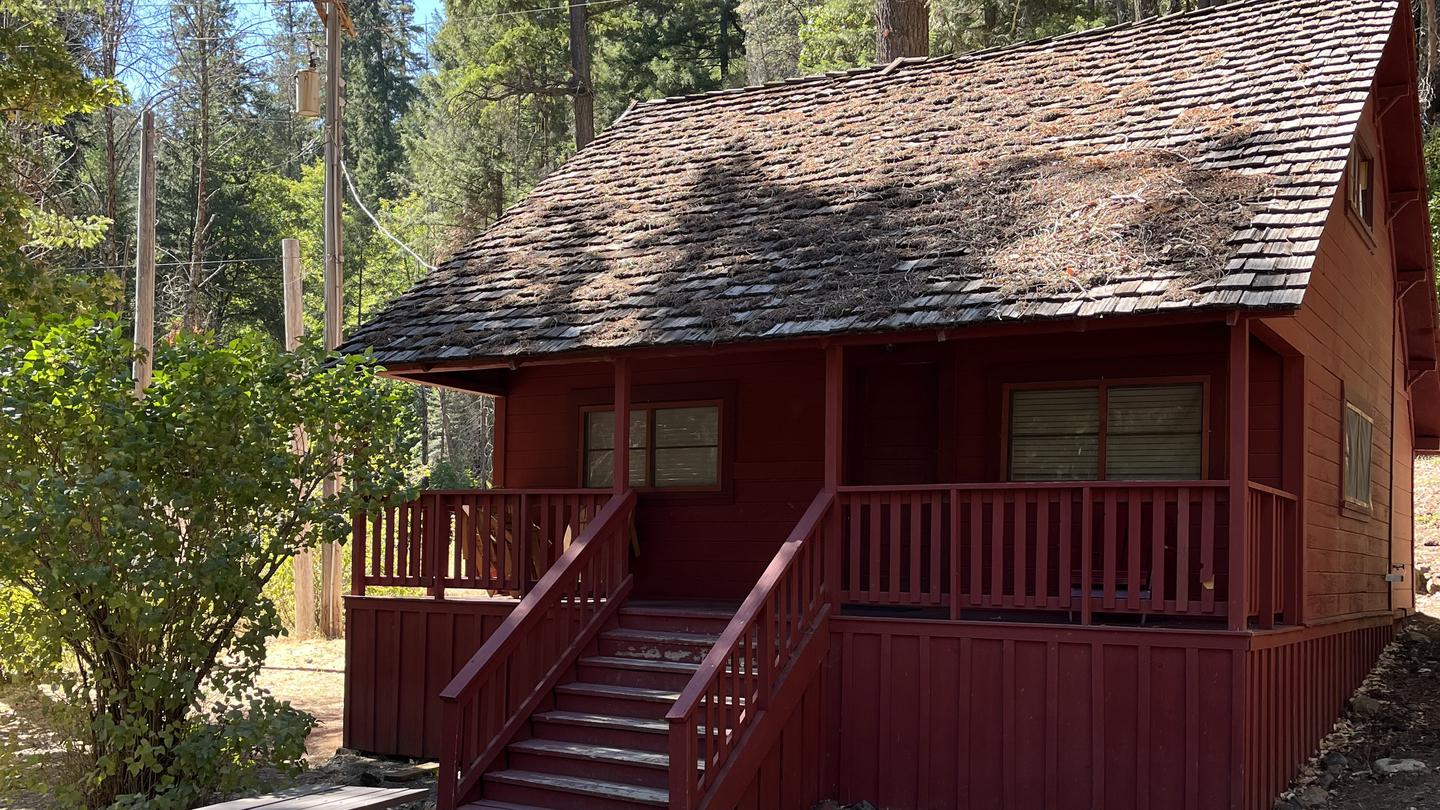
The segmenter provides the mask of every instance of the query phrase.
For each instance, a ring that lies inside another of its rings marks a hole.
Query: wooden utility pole
[[[315,1],[324,21],[327,45],[326,72],[326,138],[324,156],[324,345],[329,352],[337,349],[342,340],[343,310],[343,259],[341,162],[342,158],[341,122],[343,109],[341,86],[341,28],[354,33],[344,0]],[[342,627],[341,604],[342,551],[338,543],[328,542],[321,546],[321,597],[319,629],[328,638],[340,636]],[[339,480],[331,476],[324,483],[324,494],[330,498],[338,492]]]
[[[929,0],[876,0],[876,50],[878,63],[886,64],[898,58],[928,56],[929,18]]]
[[[291,352],[296,350],[304,333],[302,283],[299,243],[297,239],[287,238],[282,240],[283,287],[284,305],[285,349]],[[314,571],[313,554],[308,546],[297,551],[293,561],[294,588],[296,609],[294,633],[296,638],[305,639],[315,635]],[[294,449],[297,455],[306,453],[307,439],[303,431],[297,431],[294,440]]]
[[[575,137],[577,149],[582,148],[594,139],[594,101],[591,77],[590,52],[588,42],[588,0],[569,0],[569,45],[572,76],[571,86],[575,121]]]
[[[133,373],[136,393],[141,394],[149,386],[153,369],[156,221],[155,162],[154,158],[155,136],[153,113],[149,108],[142,113],[137,215],[136,297],[134,311],[134,347],[140,356],[134,362]]]

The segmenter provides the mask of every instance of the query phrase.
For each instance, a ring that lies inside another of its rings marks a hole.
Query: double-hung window
[[[1204,446],[1205,386],[1200,381],[1166,384],[1100,383],[1051,387],[1021,387],[1011,390],[1009,405],[1008,468],[1011,481],[1107,480],[1195,480],[1203,477]]]
[[[665,489],[714,489],[720,485],[720,405],[716,403],[685,403],[672,405],[642,405],[632,408],[630,415],[629,484],[634,487]],[[584,419],[584,486],[597,488],[610,487],[613,481],[615,432],[613,410],[587,410]]]

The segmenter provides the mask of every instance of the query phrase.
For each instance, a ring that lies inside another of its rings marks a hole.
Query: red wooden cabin
[[[354,590],[347,603],[346,745],[365,751],[440,758],[442,808],[807,808],[824,797],[894,808],[1266,808],[1326,731],[1411,606],[1412,458],[1440,448],[1436,308],[1409,8],[1391,0],[1274,0],[1244,3],[959,57],[918,60],[766,86],[639,104],[484,234],[355,334],[348,349],[372,349],[395,377],[495,396],[494,490],[432,492],[356,521]],[[411,598],[366,593],[379,585],[417,588]]]

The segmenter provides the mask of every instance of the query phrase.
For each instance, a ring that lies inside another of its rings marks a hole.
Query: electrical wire
[[[342,160],[340,164],[341,170],[351,194],[352,198],[356,204],[367,217],[384,236],[411,256],[415,261],[428,270],[434,271],[436,267],[423,259],[419,254],[385,228],[367,207],[361,199],[346,165]]]

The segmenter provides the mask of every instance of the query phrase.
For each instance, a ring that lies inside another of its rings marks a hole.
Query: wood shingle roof
[[[1394,0],[1255,0],[995,50],[639,104],[490,228],[352,335],[344,350],[374,349],[381,362],[398,363],[961,325],[985,321],[1081,317],[1198,308],[1292,309],[1299,306],[1354,133],[1398,9]]]

